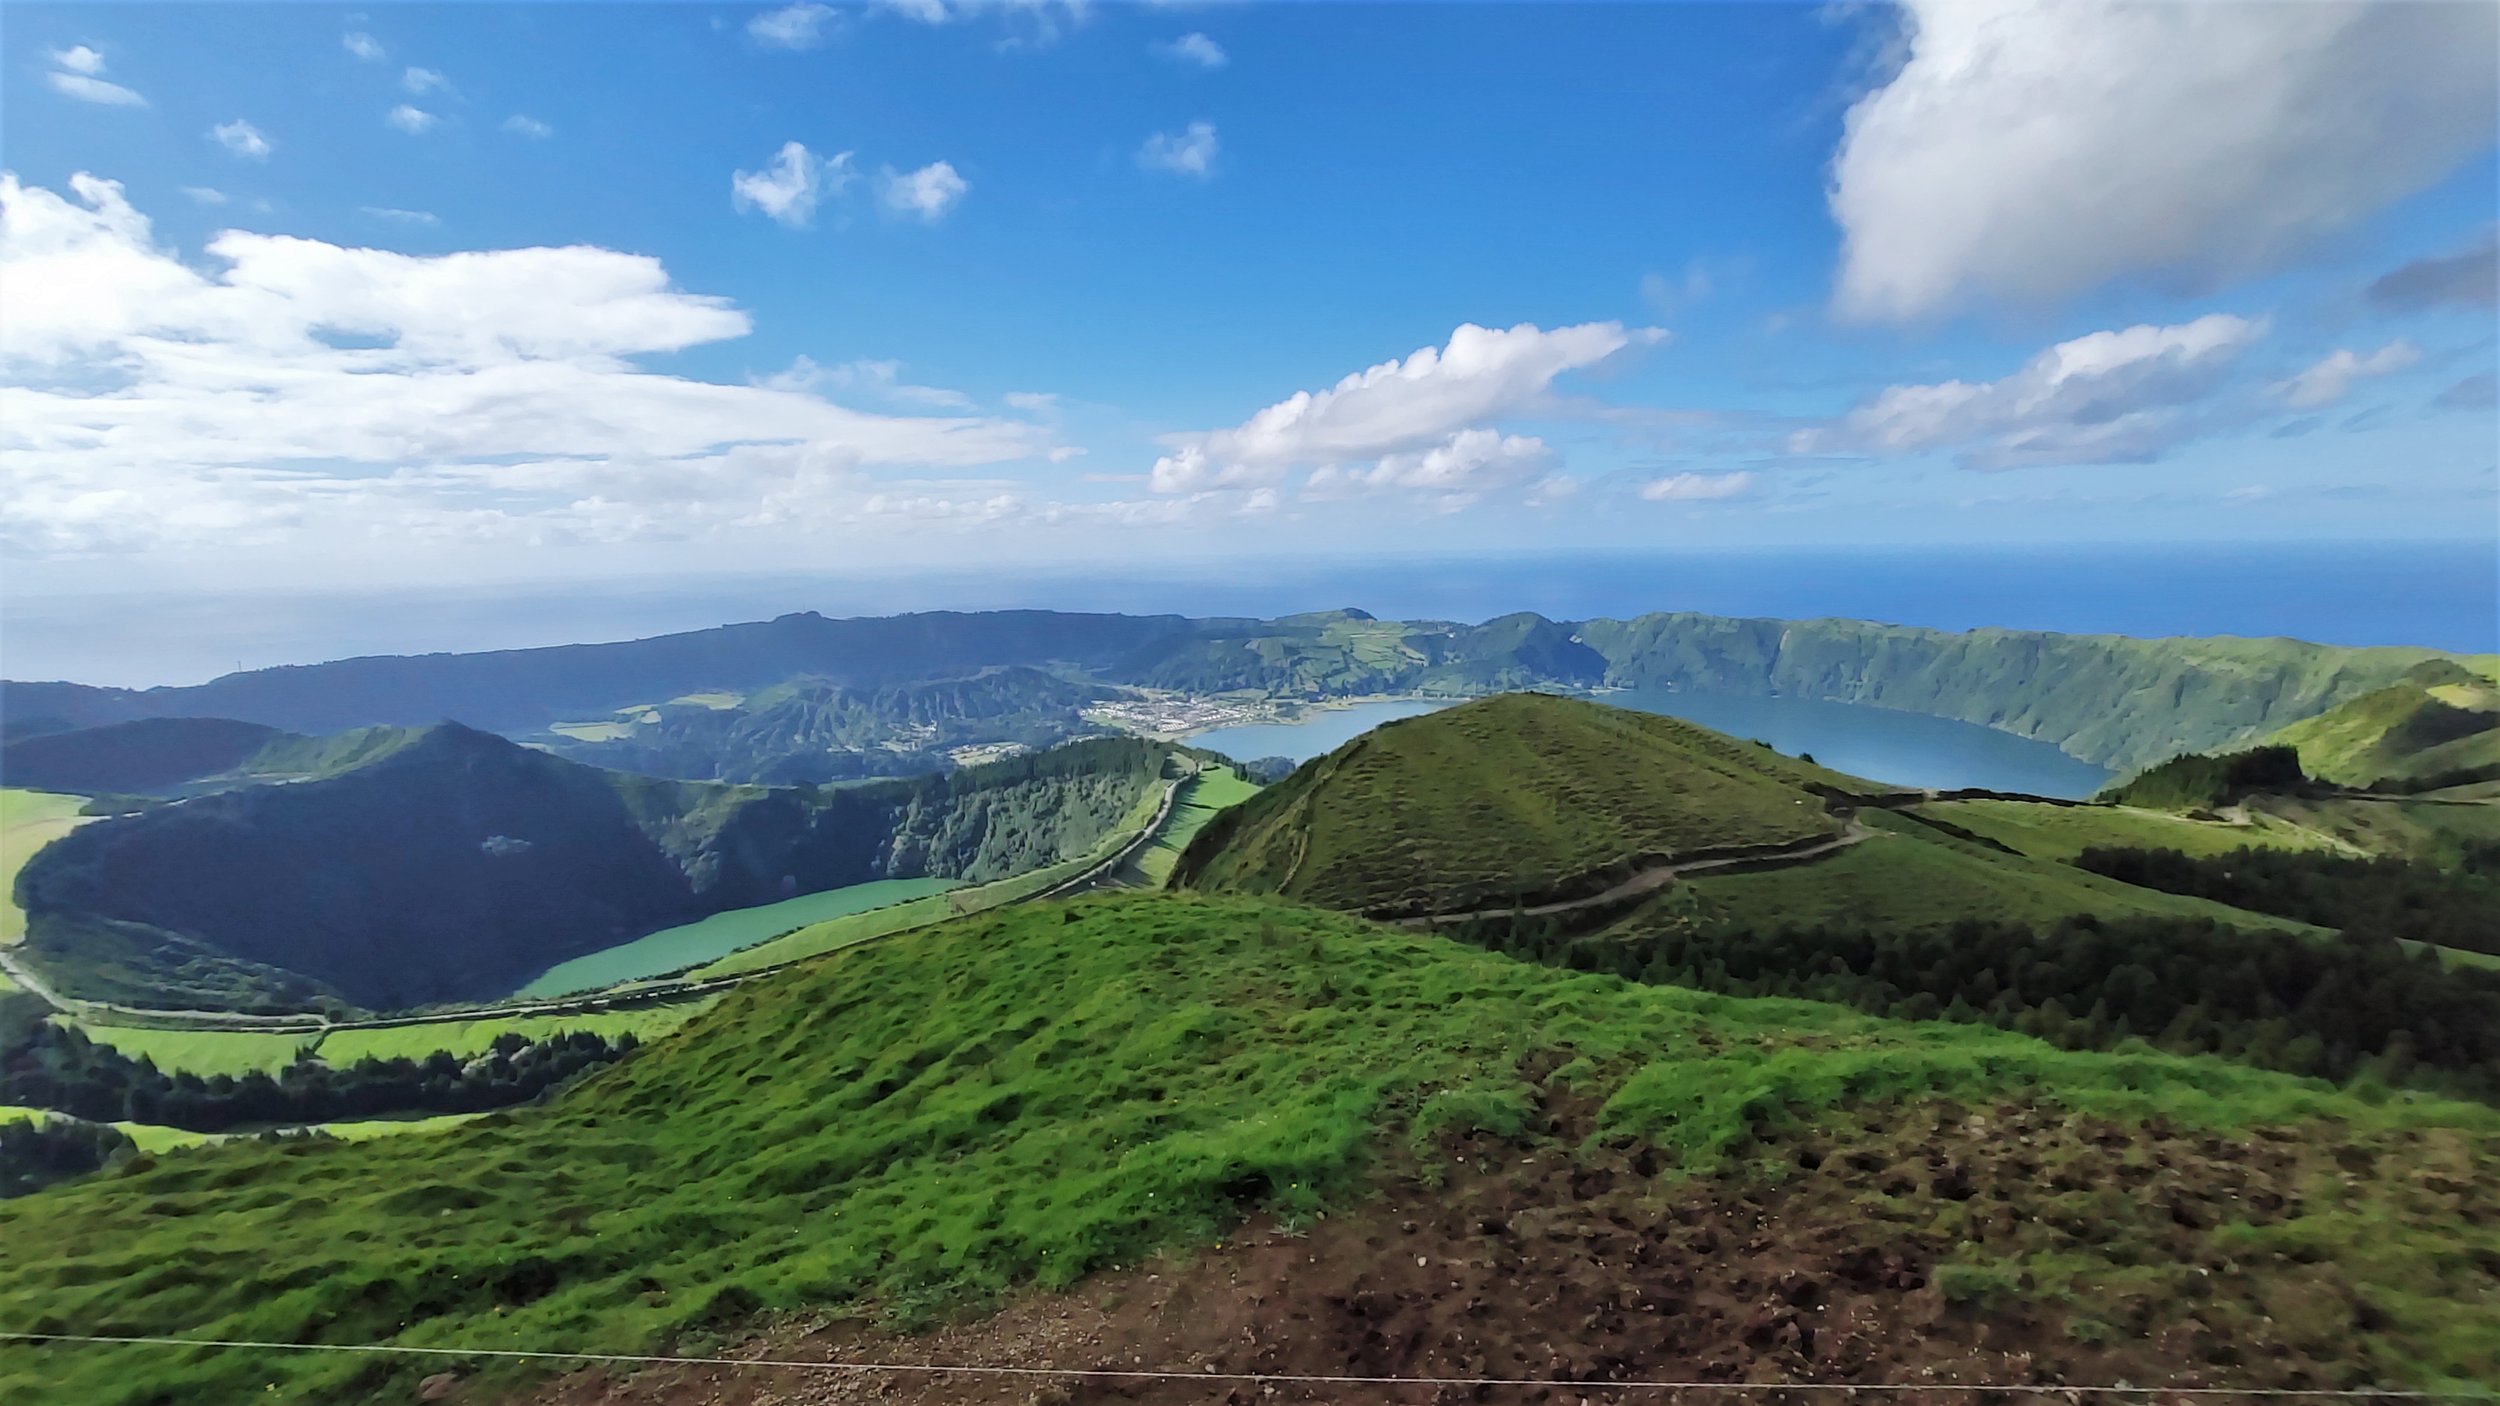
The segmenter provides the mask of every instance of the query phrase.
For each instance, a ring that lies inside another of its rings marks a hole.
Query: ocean
[[[812,609],[832,616],[1015,607],[1262,616],[1351,605],[1383,617],[1474,621],[1526,609],[1564,620],[1668,610],[1791,618],[1836,616],[1957,630],[1984,626],[2137,635],[2279,635],[2337,644],[2412,644],[2466,652],[2500,651],[2500,548],[2481,542],[1705,551],[1223,561],[1117,573],[1029,568],[869,576],[763,575],[523,584],[438,590],[47,595],[12,589],[0,598],[0,676],[138,686],[199,681],[231,670],[369,654],[494,649],[633,638]]]

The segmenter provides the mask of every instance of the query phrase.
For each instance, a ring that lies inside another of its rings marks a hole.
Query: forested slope
[[[944,776],[829,790],[677,782],[599,771],[448,723],[365,765],[301,784],[231,790],[88,825],[39,852],[18,878],[18,897],[30,916],[27,952],[69,994],[139,1005],[292,1003],[327,994],[376,1010],[502,995],[554,963],[714,912],[885,877],[992,878],[1085,853],[1127,815],[1160,773],[1167,749],[1129,739],[1089,742]]]

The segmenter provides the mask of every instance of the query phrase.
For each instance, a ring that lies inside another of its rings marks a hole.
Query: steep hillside
[[[1015,665],[962,678],[876,686],[849,686],[817,680],[797,680],[766,689],[727,707],[677,702],[629,712],[622,720],[586,737],[556,737],[553,750],[595,765],[673,777],[768,784],[805,784],[942,769],[952,748],[1001,742],[1039,748],[1093,730],[1081,709],[1121,691]]]
[[[140,720],[22,738],[0,746],[0,784],[77,794],[152,793],[243,767],[271,743],[294,736],[277,729],[224,718]]]
[[[2267,740],[2295,748],[2307,774],[2346,786],[2406,786],[2417,783],[2444,785],[2500,778],[2500,684],[2443,659],[2418,666],[2393,685],[2354,698],[2277,731]]]
[[[1446,913],[1591,894],[1661,859],[1815,843],[1841,837],[1843,822],[1826,809],[1826,795],[1882,788],[1675,719],[1540,694],[1513,693],[1391,723],[1317,760],[1204,827],[1182,858],[1175,881],[1201,888],[1277,894],[1331,908],[1379,914]]]
[[[1985,1028],[1895,1024],[1808,1002],[1751,1002],[1549,970],[1437,939],[1245,900],[1138,894],[1022,909],[848,952],[741,993],[553,1102],[395,1144],[239,1144],[136,1160],[120,1172],[0,1205],[0,1321],[37,1328],[307,1342],[655,1351],[737,1342],[773,1311],[851,1319],[774,1352],[1108,1367],[1843,1381],[2180,1381],[2270,1387],[2500,1382],[2500,1208],[2484,1169],[2500,1159],[2500,1115],[2485,1107],[2410,1098],[2374,1101],[2208,1059],[2070,1052]],[[89,1403],[412,1400],[421,1377],[457,1368],[459,1401],[508,1401],[524,1363],[58,1345],[0,1352],[0,1398]],[[1006,1336],[1021,1316],[1161,1300],[1148,1272],[1191,1293],[1133,1330]],[[902,1376],[840,1385],[911,1401],[1060,1399],[1050,1380],[979,1385]],[[1022,1299],[995,1331],[975,1321],[930,1344],[872,1332],[1083,1283],[1083,1300]],[[717,1390],[658,1377],[651,1400],[783,1400],[829,1381],[765,1377]],[[1277,1400],[1345,1401],[1344,1389],[1283,1387]],[[1206,1381],[1144,1399],[1206,1401]],[[567,1400],[619,1398],[587,1376]]]
[[[552,964],[722,910],[888,877],[992,878],[1085,853],[1130,811],[1161,770],[1165,749],[1132,740],[1087,743],[938,778],[824,791],[679,783],[597,770],[448,723],[366,764],[306,783],[221,792],[82,827],[38,853],[18,877],[17,896],[29,915],[26,954],[69,994],[139,1005],[295,1004],[327,995],[376,1010],[504,995]]]
[[[2054,743],[2077,757],[2123,772],[2183,751],[2204,750],[2252,738],[2397,680],[2419,664],[2451,657],[2417,647],[2347,648],[2284,639],[2196,638],[2148,639],[1986,629],[1957,633],[1839,620],[1789,621],[1669,613],[1582,624],[1580,636],[1607,659],[1610,683],[1741,693],[1775,693],[1867,703],[1974,722]]]

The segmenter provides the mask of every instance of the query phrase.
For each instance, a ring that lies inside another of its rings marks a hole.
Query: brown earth
[[[1220,1247],[1093,1277],[1071,1292],[1029,1296],[988,1317],[903,1336],[855,1319],[772,1322],[722,1356],[1203,1373],[1199,1378],[1135,1379],[705,1366],[578,1370],[523,1399],[535,1406],[865,1406],[1075,1406],[1079,1403],[1576,1403],[2194,1400],[2164,1392],[2083,1399],[2033,1383],[2289,1388],[2355,1387],[2373,1380],[2351,1345],[2379,1312],[2327,1262],[2297,1265],[2269,1252],[2235,1261],[2217,1227],[2277,1222],[2360,1176],[2397,1183],[2423,1215],[2500,1216],[2500,1185],[2436,1134],[2402,1134],[2380,1146],[2132,1127],[2010,1103],[1979,1111],[1944,1105],[1870,1110],[1838,1131],[1771,1139],[1746,1169],[1711,1178],[1661,1177],[1648,1149],[1584,1147],[1585,1109],[1559,1113],[1528,1143],[1469,1136],[1386,1177],[1384,1192],[1352,1212],[1293,1229],[1257,1221]],[[1261,1381],[1258,1374],[1748,1383],[1748,1390]],[[2088,1258],[2096,1269],[2069,1287],[1998,1266],[2018,1256],[2039,1267]],[[1886,1393],[1780,1390],[1803,1383],[1912,1386]],[[1985,1394],[1914,1389],[1947,1382],[2015,1387]],[[2488,1264],[2481,1285],[2500,1306],[2500,1264]]]

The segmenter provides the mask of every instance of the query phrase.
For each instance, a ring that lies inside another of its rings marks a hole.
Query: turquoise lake
[[[2052,745],[1975,724],[1866,705],[1806,699],[1638,690],[1600,695],[1604,704],[1679,717],[1740,738],[1757,739],[1786,754],[1811,753],[1819,763],[1861,777],[1905,786],[1994,789],[2070,799],[2086,798],[2112,778],[2107,770],[2068,755]],[[1449,704],[1438,700],[1400,700],[1313,711],[1303,721],[1216,729],[1187,740],[1243,760],[1278,755],[1299,761],[1318,756],[1385,722],[1429,712]]]

